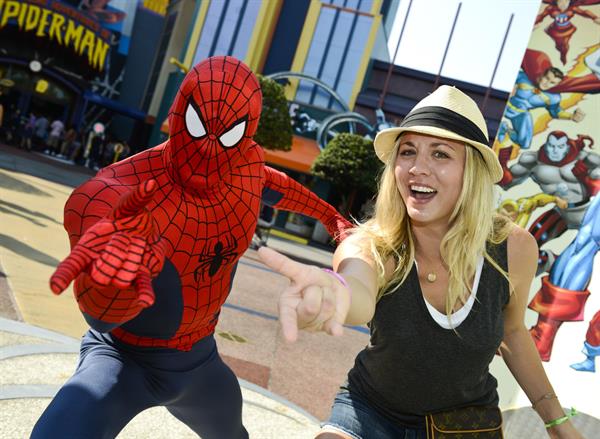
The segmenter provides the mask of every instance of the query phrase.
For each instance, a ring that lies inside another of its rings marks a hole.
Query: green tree
[[[348,214],[353,206],[357,193],[360,192],[368,197],[372,196],[377,191],[377,181],[382,165],[374,152],[372,140],[367,139],[357,134],[341,133],[331,140],[313,163],[311,170],[312,174],[330,182],[338,192],[342,199],[344,214]]]
[[[263,97],[263,106],[257,131],[253,139],[264,148],[287,151],[291,150],[292,140],[292,129],[287,100],[285,96],[283,86],[271,79],[257,74],[260,84]]]

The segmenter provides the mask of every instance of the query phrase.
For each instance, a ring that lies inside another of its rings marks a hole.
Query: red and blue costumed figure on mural
[[[585,113],[578,108],[571,112],[563,109],[561,93],[587,93],[591,94],[600,93],[600,80],[595,65],[587,67],[592,71],[584,75],[574,77],[566,75],[559,69],[553,66],[547,54],[541,51],[527,49],[522,62],[515,84],[515,89],[507,104],[502,122],[499,128],[497,138],[499,142],[503,143],[507,135],[513,144],[498,151],[500,161],[506,161],[515,154],[514,148],[526,150],[530,148],[534,133],[534,121],[531,111],[536,108],[545,108],[553,119],[564,119],[579,122],[584,119]]]
[[[588,287],[592,275],[594,258],[600,250],[600,196],[596,194],[584,215],[581,226],[575,238],[558,257],[552,267],[549,276],[542,278],[542,286],[529,305],[531,309],[538,312],[538,321],[530,331],[542,359],[548,361],[550,357],[555,335],[562,323],[566,321],[582,321],[586,300],[590,294]],[[589,323],[582,351],[585,356],[585,360],[571,365],[576,371],[595,372],[595,358],[600,355],[600,311],[597,311]]]
[[[231,57],[212,57],[194,66],[183,81],[169,113],[170,140],[104,169],[73,192],[65,207],[65,227],[69,234],[72,251],[51,277],[51,289],[58,295],[73,281],[77,304],[92,328],[84,335],[78,369],[58,393],[36,425],[31,437],[114,437],[140,411],[161,404],[204,439],[248,438],[241,421],[242,401],[238,381],[218,355],[213,334],[222,307],[230,291],[237,264],[251,242],[262,201],[278,209],[294,211],[319,219],[333,236],[341,237],[350,224],[334,208],[282,173],[265,166],[262,148],[252,140],[258,125],[262,98],[258,80],[245,64]]]
[[[586,9],[582,9],[581,6],[587,6],[600,4],[600,0],[542,0],[549,5],[536,17],[535,25],[539,24],[548,16],[552,17],[553,21],[545,30],[555,43],[555,47],[559,51],[562,64],[566,64],[567,60],[567,53],[569,49],[569,41],[577,29],[572,23],[572,18],[577,15],[593,20],[595,23],[600,25],[600,17]]]

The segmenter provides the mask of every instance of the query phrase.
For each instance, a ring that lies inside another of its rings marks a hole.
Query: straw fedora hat
[[[443,85],[416,104],[398,127],[383,130],[378,133],[374,141],[375,152],[381,161],[386,162],[390,154],[394,149],[400,134],[406,131],[436,136],[458,141],[462,141],[478,150],[481,154],[495,182],[500,181],[503,175],[503,171],[496,155],[489,145],[488,133],[485,120],[476,103],[468,96],[455,87]]]

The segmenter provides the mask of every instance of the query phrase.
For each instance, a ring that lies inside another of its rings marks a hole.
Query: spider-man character
[[[161,404],[203,438],[244,438],[248,435],[241,422],[241,394],[236,378],[218,356],[213,334],[221,308],[228,295],[239,259],[249,247],[257,222],[261,200],[275,208],[297,212],[318,218],[333,236],[339,237],[350,224],[335,209],[286,175],[264,165],[263,149],[252,140],[257,128],[262,101],[258,80],[245,64],[231,57],[212,57],[196,65],[184,79],[169,113],[170,140],[104,169],[73,192],[65,207],[65,227],[69,234],[72,252],[59,266],[50,281],[52,291],[60,294],[73,279],[77,303],[92,328],[83,338],[80,361],[74,376],[64,385],[36,425],[32,437],[114,437],[140,410]]]

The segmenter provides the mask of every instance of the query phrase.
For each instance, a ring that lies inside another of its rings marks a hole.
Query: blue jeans
[[[356,439],[426,439],[426,432],[424,428],[406,427],[398,424],[385,417],[378,412],[366,401],[355,394],[345,389],[341,389],[335,398],[329,419],[322,424],[322,426],[330,426],[342,431]]]

